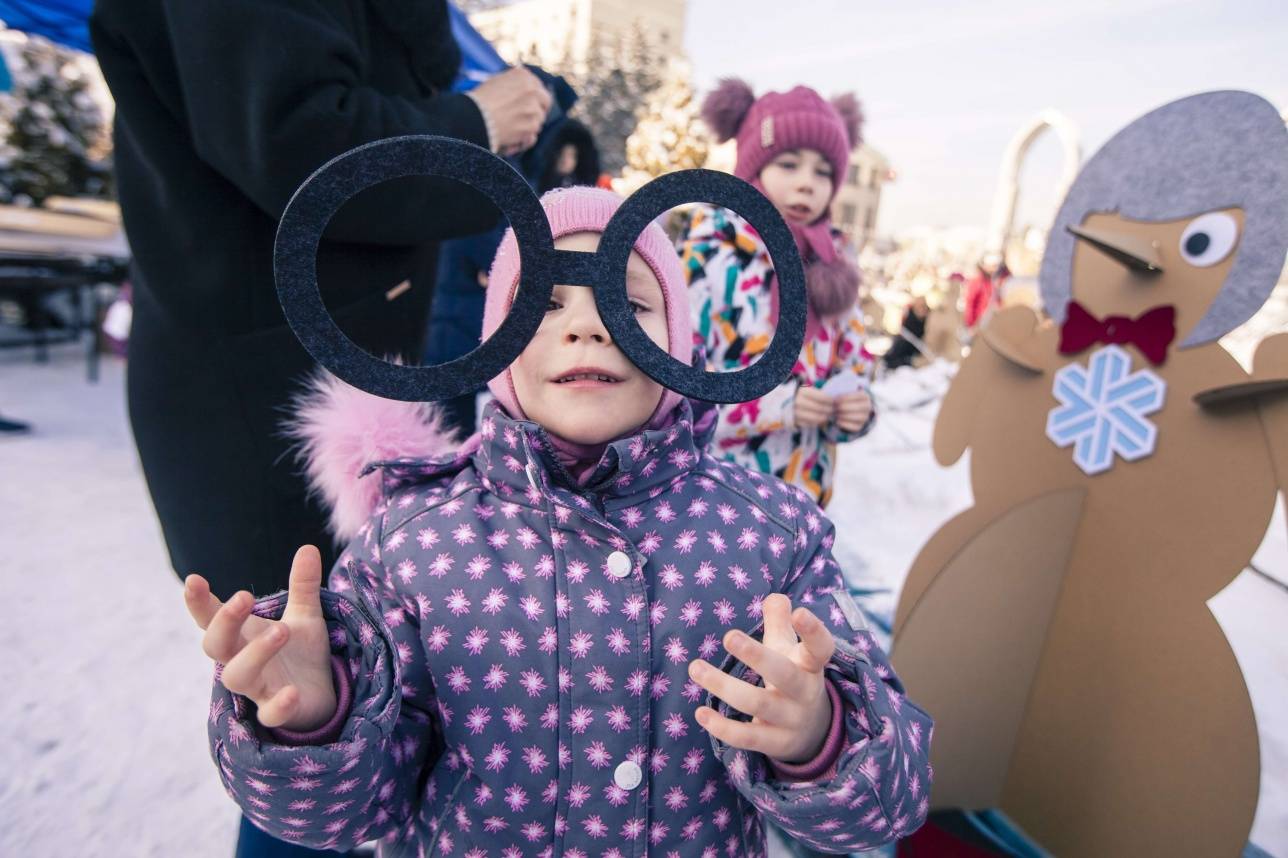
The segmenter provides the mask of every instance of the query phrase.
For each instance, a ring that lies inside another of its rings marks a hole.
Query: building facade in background
[[[494,45],[500,55],[509,62],[527,62],[551,68],[573,67],[581,75],[587,72],[595,37],[614,38],[638,29],[648,34],[659,51],[669,55],[683,55],[686,0],[534,0],[513,0],[502,3],[462,3],[476,29]]]
[[[591,69],[605,42],[630,42],[641,33],[646,34],[659,88],[680,67],[687,73],[684,46],[687,0],[476,0],[459,3],[472,23],[508,63],[528,62],[555,70],[566,70],[583,79],[598,74],[610,74],[612,69]],[[884,155],[862,143],[851,155],[851,165],[833,204],[832,222],[859,251],[875,236],[882,186],[894,176]],[[704,167],[732,172],[735,156],[732,141],[718,147],[710,140]],[[636,165],[631,165],[634,181],[618,178],[622,189],[627,193],[647,178]],[[611,151],[618,131],[624,142],[631,130],[614,129],[609,134],[596,127]],[[621,170],[614,163],[615,152],[608,151],[606,161],[615,175]],[[651,93],[645,93],[638,106],[641,114],[646,113],[646,99]],[[594,128],[602,117],[582,117]],[[694,113],[704,93],[699,93],[690,112]],[[692,165],[686,162],[673,165],[673,170]]]
[[[877,215],[880,202],[882,186],[894,177],[889,163],[883,155],[867,144],[861,144],[851,153],[848,171],[833,203],[832,220],[834,226],[841,230],[857,250],[861,250],[876,234]]]

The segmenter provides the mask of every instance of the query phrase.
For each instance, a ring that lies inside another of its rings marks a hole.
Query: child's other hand
[[[860,431],[867,422],[872,413],[873,407],[870,395],[865,391],[857,391],[836,398],[836,423],[839,429],[848,433],[854,433]]]
[[[792,612],[790,599],[782,594],[772,594],[763,603],[764,641],[759,643],[741,631],[732,630],[724,636],[725,649],[761,676],[765,686],[757,686],[733,677],[700,659],[690,663],[689,676],[698,684],[735,709],[752,716],[751,723],[729,719],[706,705],[697,709],[694,717],[703,728],[728,745],[761,753],[785,763],[806,762],[819,754],[831,724],[832,709],[823,672],[835,649],[835,642],[827,627],[803,606]]]
[[[332,673],[328,632],[321,608],[321,557],[315,546],[303,546],[296,552],[290,573],[287,602],[280,622],[251,615],[254,599],[250,592],[239,591],[224,604],[211,593],[208,583],[199,575],[189,575],[185,581],[184,594],[186,606],[199,627],[205,630],[202,647],[207,655],[224,665],[220,680],[229,691],[249,697],[258,707],[257,717],[262,726],[309,732],[327,722],[335,713],[337,703]]]
[[[829,395],[816,388],[808,386],[801,386],[794,397],[794,421],[798,427],[817,427],[825,425],[832,419],[834,407],[834,401]]]

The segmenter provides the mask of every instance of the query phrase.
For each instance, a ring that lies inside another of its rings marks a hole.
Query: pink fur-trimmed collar
[[[338,542],[348,542],[369,519],[381,496],[381,474],[377,473],[361,474],[366,466],[374,462],[403,458],[426,459],[453,453],[459,445],[453,433],[442,428],[439,411],[430,404],[386,400],[353,387],[321,369],[309,379],[306,390],[296,397],[292,417],[287,423],[287,432],[299,442],[299,455],[305,465],[310,487],[330,510],[330,526]]]

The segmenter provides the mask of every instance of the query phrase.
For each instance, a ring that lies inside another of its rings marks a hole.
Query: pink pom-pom
[[[749,84],[739,78],[724,78],[719,81],[715,89],[709,93],[703,103],[701,113],[703,120],[721,143],[736,137],[743,120],[755,101],[755,96]]]
[[[851,149],[858,146],[862,141],[861,131],[864,119],[860,102],[853,93],[845,93],[834,97],[831,101],[833,107],[838,111],[844,124]]]
[[[862,276],[856,266],[846,257],[840,255],[832,263],[816,261],[806,267],[805,273],[809,304],[818,316],[828,318],[849,311],[856,304]]]

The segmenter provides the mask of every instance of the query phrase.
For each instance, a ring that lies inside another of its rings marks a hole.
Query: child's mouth
[[[787,207],[786,212],[791,219],[798,221],[805,221],[810,217],[811,211],[808,206],[800,205],[792,205]]]
[[[584,369],[578,368],[553,379],[553,383],[566,387],[577,388],[600,388],[620,383],[620,379],[613,375],[598,369]]]

